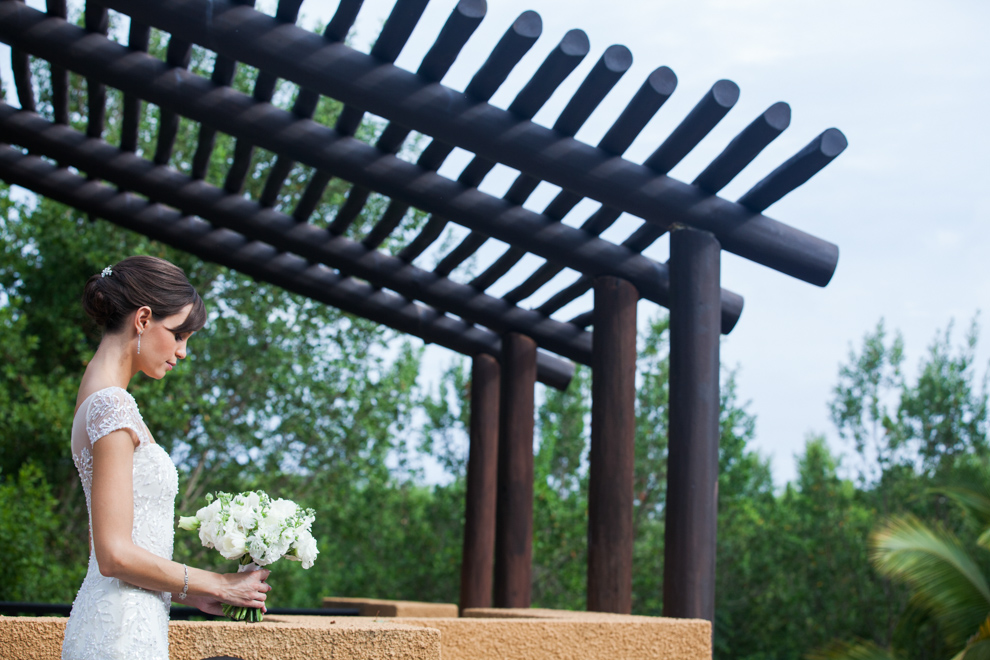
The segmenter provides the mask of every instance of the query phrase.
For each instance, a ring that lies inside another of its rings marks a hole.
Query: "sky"
[[[979,1],[801,0],[489,0],[487,16],[442,83],[461,90],[503,32],[521,12],[531,8],[543,17],[543,35],[491,101],[504,108],[568,29],[583,28],[591,43],[590,53],[533,120],[549,127],[590,68],[610,44],[629,47],[635,62],[576,137],[594,145],[654,68],[667,65],[678,75],[678,88],[624,156],[642,163],[719,78],[733,80],[742,91],[734,110],[669,174],[690,182],[745,126],[777,100],[791,104],[792,125],[720,193],[733,200],[830,126],[841,129],[850,147],[815,177],[766,211],[766,215],[840,246],[839,264],[829,286],[818,288],[723,251],[721,284],[746,298],[739,325],[721,343],[722,364],[735,370],[739,397],[756,417],[755,449],[770,460],[778,485],[795,477],[794,460],[809,433],[824,433],[836,452],[852,453],[829,422],[827,404],[841,364],[879,320],[905,337],[907,377],[911,378],[935,335],[954,320],[957,344],[974,315],[983,310],[978,372],[982,377],[990,361],[990,184],[990,133],[985,125],[990,98],[990,3]],[[432,0],[397,65],[414,70],[457,0]],[[358,19],[354,45],[366,51],[395,1],[366,0]],[[305,22],[327,21],[338,0],[304,0],[302,10]],[[529,257],[488,292],[500,296],[541,263]],[[498,168],[482,183],[482,190],[501,195],[513,178],[507,168]],[[620,243],[640,222],[624,218],[603,236]],[[544,184],[526,206],[540,211],[556,191]],[[431,346],[427,362],[438,367],[457,358],[452,353]],[[591,307],[590,294],[558,313],[564,320]],[[474,266],[482,268],[502,252],[491,240]],[[468,158],[464,153],[440,170],[455,177]],[[663,238],[645,254],[666,261],[668,244]],[[640,324],[661,311],[653,303],[640,302]],[[580,223],[595,207],[588,202],[564,222]],[[9,51],[0,52],[3,81],[9,85]],[[544,295],[523,303],[537,307]]]

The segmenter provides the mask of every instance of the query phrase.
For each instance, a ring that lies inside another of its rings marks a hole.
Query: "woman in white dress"
[[[169,456],[154,440],[126,387],[138,370],[155,379],[162,379],[186,354],[188,337],[205,324],[206,316],[202,300],[180,269],[165,260],[136,255],[105,269],[88,280],[83,297],[84,310],[105,330],[98,350],[87,367],[80,386],[72,429],[72,454],[82,482],[90,518],[90,555],[88,572],[74,602],[66,628],[62,660],[168,660],[168,617],[170,600],[194,606],[208,613],[221,614],[220,603],[264,609],[269,571],[220,574],[193,568],[171,561],[174,533],[174,499],[178,490],[177,472]]]

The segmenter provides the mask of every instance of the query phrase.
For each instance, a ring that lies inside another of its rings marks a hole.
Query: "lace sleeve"
[[[120,388],[113,387],[99,391],[94,395],[87,413],[86,424],[87,434],[91,444],[117,430],[130,429],[138,439],[141,445],[146,444],[149,440],[145,431],[143,422],[135,402],[129,393]]]

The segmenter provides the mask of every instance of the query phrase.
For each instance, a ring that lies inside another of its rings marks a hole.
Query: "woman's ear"
[[[153,316],[151,308],[147,306],[142,306],[135,311],[134,316],[134,329],[137,334],[142,334],[147,328]]]

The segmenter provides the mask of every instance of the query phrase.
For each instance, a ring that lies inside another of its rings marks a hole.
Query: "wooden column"
[[[497,468],[498,462],[499,395],[500,367],[495,357],[480,353],[473,358],[471,389],[470,444],[467,471],[465,522],[461,577],[460,608],[490,607],[492,600],[493,560],[494,552]]]
[[[715,567],[719,426],[720,244],[714,236],[704,231],[682,228],[671,232],[670,365],[670,407],[663,599],[663,616],[714,620]]]
[[[536,344],[531,338],[514,333],[504,335],[502,346],[502,371],[500,403],[494,585],[494,606],[506,608],[526,608],[530,606],[531,588],[533,476],[534,393],[536,374]]]
[[[592,412],[588,512],[588,564],[587,609],[591,611],[631,613],[633,535],[633,485],[635,418],[636,322],[638,294],[633,284],[615,277],[603,276],[594,280],[594,331],[592,361]]]

